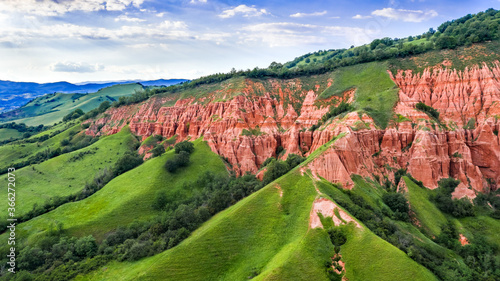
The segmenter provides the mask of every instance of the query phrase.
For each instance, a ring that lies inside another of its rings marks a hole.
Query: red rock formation
[[[283,159],[290,153],[308,155],[334,138],[342,135],[305,168],[310,169],[314,176],[341,183],[348,188],[353,187],[352,174],[368,177],[387,175],[392,181],[395,169],[403,168],[429,188],[436,188],[438,180],[452,176],[459,179],[464,187],[479,191],[486,191],[490,188],[496,189],[496,183],[500,181],[500,143],[498,135],[500,124],[496,115],[500,113],[500,68],[497,62],[492,69],[484,65],[460,71],[439,68],[426,70],[421,74],[414,74],[410,71],[400,71],[392,78],[400,88],[399,95],[400,99],[395,108],[396,113],[407,117],[411,121],[393,122],[384,130],[378,129],[372,119],[366,114],[350,113],[341,119],[331,119],[313,132],[307,129],[315,125],[328,110],[328,105],[337,100],[353,101],[355,90],[350,90],[341,97],[331,97],[328,102],[316,100],[320,90],[319,84],[313,90],[303,89],[297,94],[293,87],[300,87],[300,80],[282,83],[270,79],[272,90],[266,92],[263,84],[248,80],[240,95],[232,92],[211,94],[201,99],[178,99],[174,106],[162,106],[168,99],[155,97],[141,104],[109,109],[104,116],[93,123],[86,133],[94,135],[115,133],[128,123],[132,132],[145,138],[153,134],[157,134],[167,138],[177,135],[177,142],[187,138],[195,139],[203,136],[213,151],[226,158],[239,176],[246,171],[256,173],[267,158],[276,156],[276,150],[280,145],[285,151]],[[448,126],[447,130],[437,125],[424,113],[413,109],[419,100],[439,110],[442,123]],[[460,129],[471,118],[475,118],[475,130]],[[226,101],[215,101],[222,96],[229,97]]]

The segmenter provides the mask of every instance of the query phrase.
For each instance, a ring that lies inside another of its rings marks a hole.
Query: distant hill
[[[6,112],[0,113],[0,123],[11,122],[24,123],[30,126],[36,126],[41,124],[46,125],[51,125],[62,120],[62,118],[73,110],[80,109],[87,112],[99,106],[102,102],[106,101],[113,102],[124,96],[129,96],[144,89],[144,86],[139,83],[131,83],[129,84],[117,84],[99,90],[94,93],[71,93],[67,94],[58,92],[37,97],[21,107]],[[155,81],[147,81],[153,83]]]
[[[186,79],[159,79],[144,81],[139,80],[121,81],[113,81],[101,83],[94,82],[81,84],[74,84],[67,82],[44,83],[42,84],[30,82],[17,82],[0,80],[0,112],[10,111],[23,105],[34,98],[47,94],[58,93],[89,93],[96,92],[101,89],[118,84],[140,83],[145,86],[168,86],[187,81]]]

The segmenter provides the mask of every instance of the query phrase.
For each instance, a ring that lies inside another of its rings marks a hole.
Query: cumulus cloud
[[[117,17],[116,16],[115,21],[119,21],[134,22],[143,22],[146,20],[142,19],[133,17],[129,17],[126,15],[121,15]]]
[[[421,22],[432,18],[438,16],[437,12],[433,10],[426,11],[418,10],[409,10],[401,9],[387,8],[383,8],[385,9],[377,10],[373,11],[371,14],[375,16],[379,16],[384,17],[395,20],[402,20],[406,22]]]
[[[351,18],[356,19],[364,19],[371,18],[371,16],[367,15],[369,16],[363,16],[359,14],[356,15]]]
[[[86,26],[67,23],[62,24],[40,25],[37,29],[27,28],[4,28],[0,27],[0,38],[7,40],[15,40],[21,38],[25,40],[75,39],[107,40],[110,39],[115,40],[135,38],[139,39],[150,38],[163,38],[176,39],[190,36],[186,23],[182,21],[172,21],[166,20],[158,24],[150,24],[135,26],[125,25],[118,28],[110,28]]]
[[[327,14],[327,12],[326,10],[321,12],[305,13],[297,13],[290,15],[290,17],[299,18],[303,17],[316,16],[322,16]]]
[[[104,10],[111,11],[120,11],[124,10],[128,7],[134,7],[138,8],[143,4],[144,0],[76,0],[64,1],[42,0],[2,0],[0,3],[0,11],[15,13],[16,12],[46,16],[55,16],[67,13],[67,12],[82,11],[88,12]]]
[[[86,73],[99,71],[104,69],[104,66],[100,64],[91,64],[83,62],[71,62],[65,61],[67,62],[57,62],[51,65],[50,65],[49,69],[52,71],[57,72],[69,72]]]
[[[234,8],[228,9],[223,11],[219,16],[221,18],[228,18],[233,17],[239,14],[245,17],[250,17],[263,15],[270,14],[265,10],[267,9],[258,9],[254,7],[256,6],[247,6],[243,4]]]
[[[357,37],[364,36],[371,32],[360,28],[337,26],[326,26],[307,24],[303,24],[287,22],[280,22],[276,23],[264,23],[246,26],[242,29],[247,32],[242,39],[244,41],[260,41],[266,43],[271,47],[290,46],[295,46],[302,45],[306,42],[309,44],[315,44],[327,42],[331,36],[339,36],[349,38],[350,41],[354,40],[358,41],[358,38],[352,38],[355,33]]]

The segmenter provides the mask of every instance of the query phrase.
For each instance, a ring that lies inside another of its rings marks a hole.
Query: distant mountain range
[[[124,81],[106,82],[102,83],[94,82],[82,84],[73,84],[68,82],[64,82],[45,83],[41,84],[32,82],[17,82],[0,80],[0,112],[3,112],[15,109],[25,104],[29,101],[35,98],[49,93],[53,93],[57,92],[62,93],[89,93],[98,91],[100,89],[114,85],[119,84],[139,83],[145,86],[168,86],[184,82],[189,80],[183,79],[160,79],[146,81],[136,80]]]

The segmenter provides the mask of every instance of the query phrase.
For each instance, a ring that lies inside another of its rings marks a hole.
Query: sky
[[[77,83],[89,81],[146,80],[178,78],[192,79],[202,76],[220,72],[229,72],[232,68],[245,70],[257,67],[265,68],[273,61],[284,63],[309,52],[361,45],[383,37],[399,38],[425,33],[431,26],[435,29],[443,22],[491,8],[500,9],[500,0],[465,1],[461,0],[404,0],[374,1],[350,0],[323,1],[319,0],[297,1],[286,0],[274,1],[193,0],[0,0],[0,80],[43,82],[67,81]]]

